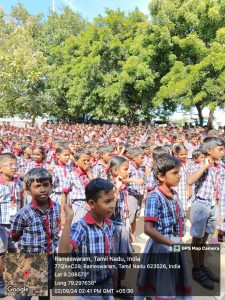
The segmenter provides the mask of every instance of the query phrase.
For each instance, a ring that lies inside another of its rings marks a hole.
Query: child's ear
[[[161,174],[163,173],[158,173],[158,176],[157,174],[158,179],[160,182],[164,182],[165,178],[165,175]]]
[[[112,173],[113,175],[113,176],[117,177],[118,176],[118,172],[117,168],[114,168]]]
[[[207,155],[205,156],[210,155],[211,155],[212,151],[212,150],[213,149],[209,148],[207,150]]]
[[[90,208],[94,208],[95,206],[96,201],[95,201],[92,199],[91,198],[88,202],[88,206],[89,204]]]

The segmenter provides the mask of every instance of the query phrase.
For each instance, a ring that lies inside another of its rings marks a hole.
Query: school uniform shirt
[[[114,225],[107,217],[104,221],[103,227],[99,227],[89,211],[85,216],[77,222],[72,225],[70,236],[70,241],[78,257],[89,257],[92,255],[99,257],[108,257],[113,251],[113,237]],[[90,269],[89,274],[83,279],[87,280],[91,280],[95,281],[100,282],[107,278],[112,276],[111,268],[110,270],[108,267],[99,269],[98,268],[94,269]],[[102,262],[96,262],[96,264],[101,264],[105,265],[107,263],[104,261]],[[86,265],[89,262],[85,262]]]
[[[10,207],[11,197],[9,189],[4,185],[0,183],[0,224],[9,225],[10,223]]]
[[[70,183],[70,187],[69,187],[71,191],[69,192],[68,197],[69,202],[72,203],[77,200],[84,200],[86,199],[85,192],[85,188],[86,186],[89,182],[90,181],[86,173],[76,167],[73,170],[72,174],[71,172]]]
[[[27,161],[25,160],[23,156],[21,156],[17,159],[18,163],[18,171],[20,171],[24,173],[26,172],[27,166],[32,160],[30,159]]]
[[[155,222],[155,229],[164,235],[169,237],[174,234],[181,237],[185,235],[185,221],[184,212],[181,201],[179,200],[178,195],[176,191],[172,191],[173,193],[173,198],[165,193],[159,186],[154,191],[149,194],[146,200],[145,213],[144,217],[144,221],[151,221]]]
[[[98,161],[93,168],[92,171],[94,178],[101,178],[107,180],[108,178],[109,170],[109,166],[105,166],[99,161]]]
[[[147,155],[144,156],[144,161],[143,165],[144,165],[146,170],[148,170],[150,167],[152,163],[153,159],[151,156]]]
[[[184,163],[182,163],[181,166],[179,173],[180,177],[180,182],[179,180],[178,186],[174,187],[174,190],[176,190],[178,194],[179,198],[183,205],[183,208],[186,212],[187,208],[188,192],[188,190],[187,177],[190,171],[188,165]]]
[[[117,200],[115,208],[110,218],[114,223],[119,224],[123,224],[129,216],[130,215],[128,203],[128,193],[127,188],[125,184],[123,184],[120,189],[119,191]]]
[[[22,253],[46,253],[49,255],[54,253],[59,244],[59,236],[61,220],[60,219],[60,204],[53,202],[49,197],[49,209],[43,212],[39,207],[37,202],[33,198],[31,203],[28,204],[23,208],[18,211],[13,222],[10,235],[15,238],[19,238],[18,247]]]
[[[220,211],[219,211],[221,223],[218,228],[224,232],[225,232],[225,174],[224,172],[221,176],[220,180],[221,182],[222,189],[221,189],[219,197],[220,197]]]
[[[137,167],[137,166],[134,162],[130,161],[129,164],[128,177],[131,178],[136,178],[144,179],[144,183],[146,179],[145,170],[141,165],[141,167]],[[145,191],[145,185],[143,184],[132,183],[128,183],[127,186],[129,195],[131,195],[139,197],[144,195]]]
[[[73,170],[72,169],[68,164],[65,164],[58,162],[58,164],[54,166],[52,177],[53,187],[53,193],[64,193],[62,192],[68,193],[70,190],[70,182]]]
[[[215,206],[216,200],[219,200],[221,193],[224,188],[221,178],[223,178],[225,173],[225,169],[221,166],[218,164],[214,164],[214,166],[210,166],[204,171],[202,175],[195,184],[194,190],[195,196],[196,199],[201,202],[206,203],[210,203],[212,207],[214,204]],[[204,162],[199,164],[195,164],[193,167],[190,176],[204,166]]]
[[[55,151],[53,148],[49,148],[46,155],[46,161],[49,163],[51,163],[53,159],[55,159],[56,158]]]
[[[45,161],[41,162],[38,162],[38,163],[34,161],[31,161],[31,162],[27,164],[27,167],[25,173],[29,172],[31,169],[35,168],[39,168],[39,167],[47,169],[49,167],[49,163]]]
[[[22,180],[16,176],[15,175],[12,182],[6,182],[0,175],[0,184],[5,186],[7,188],[10,195],[10,204],[9,213],[10,217],[14,217],[16,213],[21,207],[21,203],[23,199],[24,191],[23,184]]]
[[[158,183],[157,179],[154,176],[152,170],[149,175],[150,176],[146,176],[145,182],[146,188],[148,192],[152,191],[157,187]]]

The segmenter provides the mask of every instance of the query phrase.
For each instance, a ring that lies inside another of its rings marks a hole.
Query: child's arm
[[[115,188],[114,198],[116,202],[117,202],[119,194],[120,189],[123,183],[122,180],[123,180],[122,177],[118,176],[116,177],[115,186],[116,190]]]
[[[204,165],[197,171],[192,174],[189,176],[188,176],[187,180],[187,184],[190,185],[191,185],[198,181],[199,179],[203,174],[206,169],[210,166],[210,163],[207,157],[205,160],[205,161]]]
[[[71,252],[73,249],[73,247],[71,243],[70,242],[70,237],[71,225],[73,218],[73,213],[72,204],[66,204],[64,205],[65,217],[65,222],[64,229],[61,236],[59,246],[59,248],[58,252],[61,253],[71,253]]]
[[[20,213],[24,210],[19,210],[15,216],[15,218],[11,227],[10,236],[12,237],[13,241],[18,241],[23,234],[23,231],[26,226],[26,220],[24,218],[22,213]]]
[[[122,182],[127,183],[134,183],[142,185],[144,183],[144,179],[142,178],[127,178],[122,180],[124,181]]]
[[[173,244],[173,242],[165,237],[158,231],[154,228],[155,226],[155,222],[151,221],[145,221],[144,226],[144,230],[145,234],[149,236],[159,243],[164,244],[170,246],[174,245]]]

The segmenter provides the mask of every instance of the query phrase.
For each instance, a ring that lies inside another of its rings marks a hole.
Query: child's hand
[[[123,183],[122,180],[124,179],[120,176],[117,176],[115,181],[116,181],[115,185],[118,190],[120,189]]]
[[[25,174],[23,173],[25,172],[19,171],[16,173],[17,176],[23,178]]]
[[[64,209],[65,215],[65,219],[67,219],[72,220],[74,215],[73,208],[72,209],[72,204],[65,203]]]
[[[134,178],[134,182],[137,184],[141,184],[140,185],[144,184],[144,179],[142,178],[137,178],[135,180]]]
[[[51,174],[53,173],[54,167],[50,165],[47,167],[47,171]]]
[[[211,165],[211,163],[209,159],[209,158],[206,157],[204,161],[204,165],[207,167]]]

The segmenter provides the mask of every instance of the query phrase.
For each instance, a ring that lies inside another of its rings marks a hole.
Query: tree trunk
[[[32,125],[31,123],[32,127],[34,127],[36,118],[36,116],[32,116],[32,123],[31,121]]]
[[[212,129],[213,129],[214,114],[215,108],[211,109],[210,108],[210,113],[209,114],[207,126],[209,130]]]
[[[198,112],[199,122],[201,127],[203,127],[203,122],[204,120],[202,111],[202,107],[198,104],[196,104],[196,108]]]

